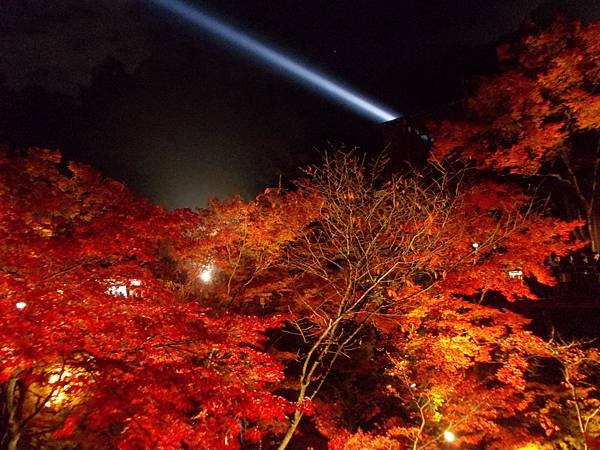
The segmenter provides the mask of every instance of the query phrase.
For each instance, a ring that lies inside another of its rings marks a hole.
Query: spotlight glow
[[[305,85],[319,91],[338,102],[350,108],[359,114],[377,121],[390,121],[401,115],[388,110],[313,69],[294,61],[292,57],[267,45],[255,38],[238,30],[219,19],[212,16],[195,5],[190,4],[182,0],[149,0],[152,2],[217,38],[242,50],[273,67],[289,77],[301,82]]]
[[[208,265],[203,267],[200,271],[198,275],[198,278],[204,283],[209,283],[213,280],[214,270],[214,266],[211,264]]]
[[[443,434],[444,440],[451,443],[455,441],[456,440],[456,436],[455,435],[452,431],[446,430]]]

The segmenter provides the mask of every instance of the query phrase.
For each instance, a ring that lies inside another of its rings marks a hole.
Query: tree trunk
[[[17,370],[7,382],[5,391],[6,425],[6,430],[3,431],[1,442],[6,445],[6,450],[17,450],[17,446],[21,436],[21,424],[20,422],[22,410],[23,396],[19,388],[19,376],[22,372],[22,370]]]
[[[600,251],[600,198],[596,198],[592,205],[591,211],[588,218],[588,230],[590,241],[591,241],[592,251],[596,252]]]
[[[600,178],[600,137],[599,137],[596,144],[596,156],[594,166],[592,182],[588,212],[588,228],[592,249],[595,252],[599,251],[600,247]]]
[[[303,415],[300,411],[296,410],[294,414],[294,417],[288,429],[277,450],[284,450],[288,445],[292,438],[294,433],[298,426]]]
[[[18,432],[12,435],[10,440],[8,443],[7,450],[16,450],[18,449],[17,445],[20,438],[20,432]]]

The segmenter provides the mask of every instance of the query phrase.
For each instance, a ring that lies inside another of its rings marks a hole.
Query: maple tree
[[[185,211],[170,213],[131,194],[122,184],[104,178],[90,168],[72,163],[62,167],[59,152],[32,150],[22,157],[3,150],[0,157],[0,314],[4,320],[0,333],[1,430],[1,448],[15,450],[19,442],[29,447],[58,438],[92,448],[175,448],[188,447],[239,448],[241,442],[260,439],[265,429],[260,425],[282,417],[289,404],[269,389],[282,378],[282,366],[261,351],[265,331],[282,323],[279,316],[258,319],[250,315],[222,314],[216,316],[192,298],[176,295],[175,280],[161,279],[161,248],[186,246],[189,227],[197,225],[197,218]]]
[[[354,155],[339,152],[330,157],[326,156],[322,166],[309,168],[306,179],[298,182],[300,189],[323,200],[318,216],[289,249],[289,266],[305,275],[306,279],[296,282],[296,304],[292,307],[297,316],[291,323],[307,348],[302,352],[296,402],[300,405],[315,398],[338,359],[347,355],[361,338],[363,330],[373,316],[386,307],[386,291],[393,282],[406,283],[426,270],[426,260],[445,246],[443,236],[435,230],[435,223],[444,220],[452,206],[451,201],[444,190],[446,179],[434,180],[428,185],[415,178],[398,178],[384,182],[381,176],[385,163],[384,159],[375,160],[371,168]],[[283,450],[288,444],[305,413],[297,408],[279,448]]]
[[[530,30],[519,41],[499,46],[498,57],[505,70],[499,74],[483,78],[472,95],[466,101],[466,107],[459,119],[435,121],[429,123],[435,139],[431,157],[440,160],[452,157],[470,161],[476,168],[528,178],[543,177],[556,185],[555,191],[569,192],[565,205],[577,204],[577,213],[586,221],[587,237],[591,240],[594,251],[600,247],[600,207],[598,203],[600,171],[600,22],[585,25],[561,20],[547,30]]]
[[[570,241],[570,234],[578,223],[561,222],[533,211],[529,196],[517,185],[478,179],[466,182],[439,171],[436,175],[408,175],[385,180],[378,162],[371,168],[355,156],[339,153],[325,159],[324,165],[308,169],[306,178],[298,183],[300,191],[321,199],[319,213],[297,239],[290,242],[286,265],[301,275],[294,277],[293,288],[287,288],[292,315],[288,320],[299,338],[297,361],[290,361],[288,372],[297,377],[294,398],[298,406],[279,448],[285,448],[291,441],[306,411],[313,415],[312,421],[326,437],[339,439],[352,426],[327,426],[327,415],[342,416],[347,410],[340,406],[339,394],[353,400],[347,407],[355,412],[357,396],[368,406],[387,389],[378,383],[379,392],[369,392],[370,400],[339,384],[335,400],[320,400],[320,391],[326,399],[333,389],[330,379],[356,380],[356,372],[378,370],[393,371],[394,353],[401,353],[404,361],[410,344],[419,353],[409,358],[429,369],[415,375],[418,380],[431,380],[434,392],[454,397],[454,411],[446,409],[448,416],[473,417],[477,425],[470,424],[470,437],[463,436],[461,442],[482,444],[485,432],[496,431],[502,446],[508,444],[497,423],[519,416],[513,405],[521,403],[523,410],[534,402],[521,399],[521,392],[515,384],[529,367],[528,359],[546,354],[541,340],[524,329],[529,322],[520,316],[482,305],[488,293],[513,301],[525,297],[536,298],[522,277],[534,278],[543,283],[555,283],[543,263],[549,251],[562,254],[582,244]],[[366,363],[361,354],[366,341],[373,348],[388,348],[387,355],[374,365]],[[361,365],[340,376],[338,360],[353,359],[357,354]],[[465,370],[479,371],[486,364],[500,366],[479,379],[460,374]],[[462,400],[469,395],[474,399],[488,398],[487,410],[469,406]],[[379,434],[373,437],[385,449],[393,441],[402,449],[406,443]],[[450,317],[445,328],[440,317],[461,309],[471,312],[464,317]],[[421,327],[411,319],[421,314],[428,317],[429,326]],[[431,446],[432,442],[419,443],[421,437],[411,436],[415,448]],[[504,383],[503,389],[491,389],[491,379]],[[404,419],[404,433],[409,437],[410,421]],[[516,279],[510,278],[509,272],[518,268],[520,275]],[[528,429],[515,443],[532,436]],[[322,407],[329,401],[334,401],[334,408]],[[431,355],[438,353],[442,360],[432,360]],[[441,363],[446,363],[447,371],[438,370]],[[443,381],[436,383],[435,370]],[[496,407],[490,407],[491,400],[499,402]],[[456,389],[462,376],[466,381]],[[539,242],[534,250],[531,242]],[[358,423],[366,424],[364,416]]]
[[[253,201],[245,202],[238,196],[225,201],[212,199],[208,208],[200,212],[201,225],[194,228],[191,237],[193,244],[186,247],[176,255],[193,280],[207,268],[215,273],[209,285],[193,284],[192,288],[201,288],[198,294],[216,306],[246,311],[257,307],[261,310],[280,296],[288,281],[282,268],[286,254],[286,246],[298,236],[315,215],[318,208],[318,198],[299,192],[285,192],[280,189],[267,189]]]
[[[526,330],[527,320],[515,314],[463,301],[428,301],[400,318],[397,331],[378,343],[382,347],[375,351],[368,368],[358,375],[356,367],[347,375],[342,386],[352,392],[348,399],[337,400],[333,409],[326,402],[316,407],[319,429],[331,439],[330,448],[337,449],[363,448],[368,449],[391,448],[436,449],[452,441],[459,448],[519,449],[526,448],[592,448],[593,437],[598,435],[598,393],[588,369],[598,374],[598,350],[584,350],[574,344],[567,351],[570,360],[585,361],[596,368],[576,368],[577,387],[572,391],[557,369],[555,355],[566,348],[546,343]]]
[[[570,238],[578,222],[562,222],[533,207],[530,194],[519,185],[433,166],[431,171],[384,177],[385,157],[370,163],[350,152],[327,155],[322,165],[309,168],[293,192],[271,188],[250,202],[237,198],[212,202],[206,210],[169,212],[133,195],[123,186],[82,165],[62,162],[58,152],[34,150],[24,154],[2,150],[0,162],[0,312],[5,322],[0,330],[1,448],[194,448],[220,449],[328,446],[332,449],[438,448],[451,437],[463,448],[550,448],[554,446],[589,448],[598,433],[598,353],[579,344],[545,341],[528,330],[529,320],[504,308],[506,303],[536,297],[528,280],[554,284],[544,260],[549,252],[563,254],[582,245]]]
[[[315,402],[313,422],[334,449],[438,448],[444,438],[455,439],[460,445],[490,448],[514,448],[548,441],[563,432],[579,447],[587,448],[588,435],[582,431],[581,421],[562,422],[562,428],[554,424],[561,416],[550,405],[560,395],[572,395],[559,380],[547,380],[535,371],[535,361],[556,360],[556,349],[527,330],[530,320],[496,306],[492,297],[515,301],[524,297],[537,298],[523,278],[533,278],[548,284],[555,283],[544,264],[548,250],[562,254],[582,244],[570,241],[570,234],[577,223],[565,223],[533,211],[528,196],[518,186],[481,179],[466,181],[461,189],[454,185],[455,198],[447,196],[451,181],[433,185],[443,186],[440,207],[430,200],[423,206],[402,181],[402,218],[388,230],[375,220],[372,210],[352,203],[367,191],[377,203],[386,197],[375,189],[360,165],[349,170],[353,177],[340,176],[339,169],[322,170],[328,175],[317,179],[316,186],[330,188],[325,197],[339,202],[348,214],[331,228],[345,238],[340,249],[330,237],[311,241],[308,259],[319,263],[305,266],[329,284],[346,281],[328,290],[317,283],[319,296],[298,326],[302,336],[314,340],[304,359],[305,367],[316,367],[314,380],[300,372],[300,392]],[[397,242],[388,233],[407,233],[398,250],[384,245],[349,280],[343,278],[344,271],[358,268],[355,258],[368,255],[363,249],[378,248],[361,240],[364,224],[370,224],[386,244]],[[569,401],[589,405],[586,419],[597,427],[597,391],[594,387]],[[357,287],[353,297],[362,300],[344,312],[342,294],[363,272],[372,276],[365,285]],[[597,369],[598,355],[593,350],[585,354],[574,344],[567,360],[578,354]],[[389,267],[399,264],[384,282],[374,269],[381,260]],[[339,368],[330,366],[339,355],[358,361]],[[334,215],[325,207],[322,227],[317,228],[320,234]],[[582,386],[594,379],[578,371]],[[328,334],[338,321],[343,324],[342,330]],[[386,184],[385,192],[393,198],[393,185]],[[381,283],[386,289],[368,291],[376,283]],[[411,178],[412,187],[422,186],[423,181]],[[519,276],[508,275],[518,267]],[[346,168],[347,159],[336,162]],[[321,389],[323,399],[313,396]]]

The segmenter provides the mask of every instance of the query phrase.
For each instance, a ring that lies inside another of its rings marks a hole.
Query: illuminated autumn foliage
[[[539,387],[536,361],[557,360],[545,342],[526,329],[530,321],[495,305],[493,298],[503,297],[505,301],[536,297],[522,278],[553,284],[543,260],[551,250],[561,254],[580,245],[568,239],[575,226],[535,212],[525,192],[516,185],[477,179],[471,180],[439,170],[422,178],[413,175],[387,180],[380,178],[377,166],[370,168],[355,157],[338,154],[327,160],[323,166],[309,171],[301,186],[309,192],[318,192],[324,200],[320,215],[312,223],[301,242],[291,249],[289,259],[293,267],[303,268],[304,274],[295,284],[302,315],[291,322],[302,343],[297,401],[310,400],[315,404],[313,422],[334,448],[439,448],[447,431],[462,445],[484,446],[488,448],[518,448],[525,443],[546,441],[558,431],[547,427],[558,417],[540,412],[548,386]],[[585,417],[597,428],[597,392],[581,391],[570,405],[591,402]],[[577,419],[571,417],[570,436],[583,447],[588,432],[578,430]],[[588,353],[592,375],[597,368],[597,354]],[[551,381],[552,388],[569,395],[557,379]],[[302,411],[296,412],[287,436],[302,417]],[[513,279],[508,273],[518,267],[523,275]],[[590,380],[581,372],[581,388]]]
[[[265,318],[222,313],[217,317],[192,299],[174,295],[173,280],[162,278],[161,248],[187,244],[187,228],[197,222],[188,212],[169,213],[130,193],[122,184],[104,178],[90,168],[74,164],[62,167],[59,152],[31,151],[23,158],[4,152],[0,156],[0,314],[3,324],[0,330],[0,381],[2,385],[2,449],[41,447],[52,436],[86,444],[90,448],[182,448],[239,448],[241,441],[261,439],[264,422],[283,420],[287,402],[268,389],[283,379],[282,366],[261,351],[266,329],[280,326],[283,319],[275,315]]]
[[[600,251],[600,24],[558,20],[546,29],[529,23],[497,50],[498,70],[476,81],[458,109],[427,124],[433,141],[405,121],[407,150],[422,167],[393,174],[385,154],[373,158],[346,151],[332,151],[281,188],[269,188],[250,201],[239,196],[211,200],[205,209],[168,211],[85,165],[65,160],[59,151],[39,149],[19,150],[0,147],[0,450],[163,450],[440,450],[600,450],[600,343],[590,340],[565,341],[557,331],[543,336],[538,323],[520,313],[536,305],[541,316],[557,290],[569,308],[582,303],[565,281],[558,290],[547,259],[552,254],[563,257],[587,247]],[[165,130],[136,140],[126,132],[153,123],[176,124],[167,134],[183,145],[196,139],[176,134],[187,129],[195,101],[174,104],[186,87],[149,100],[145,86],[172,79],[155,52],[131,77],[114,61],[99,67],[90,88],[81,88],[81,107],[66,104],[64,115],[54,103],[70,99],[35,88],[13,93],[0,79],[0,97],[2,135],[20,142],[40,142],[47,134],[74,152],[75,142],[99,141],[116,116],[130,125],[116,132],[123,142],[146,142],[153,149]],[[194,54],[185,38],[151,49],[185,49],[172,63]],[[74,119],[76,110],[83,116],[61,131],[52,113]],[[162,103],[175,108],[176,120],[163,120]],[[201,71],[195,64],[177,80],[216,70]],[[152,36],[165,36],[173,27],[152,26]],[[226,89],[236,86],[239,75],[224,74]],[[418,146],[431,144],[431,154],[414,155]],[[229,99],[233,96],[208,92],[210,98]],[[586,273],[586,288],[599,289]],[[34,79],[53,78],[33,71]],[[129,158],[137,152],[123,148]]]
[[[429,125],[435,137],[432,155],[434,159],[458,158],[469,162],[479,169],[528,178],[536,183],[543,177],[565,198],[565,204],[573,203],[577,206],[571,215],[580,214],[587,222],[587,233],[596,251],[600,244],[600,223],[597,197],[600,172],[600,23],[581,24],[558,21],[548,30],[531,29],[522,39],[498,47],[498,57],[504,69],[500,74],[483,78],[466,101],[465,109],[458,119],[433,121]]]
[[[384,177],[385,158],[370,162],[351,153],[328,154],[321,165],[308,168],[294,190],[269,189],[249,203],[239,198],[212,202],[206,210],[169,212],[133,195],[124,186],[83,165],[62,162],[59,152],[32,150],[26,153],[3,150],[0,156],[0,356],[2,450],[25,448],[219,449],[316,448],[347,449],[436,449],[448,438],[461,448],[513,449],[562,444],[584,449],[598,436],[598,352],[577,343],[548,342],[530,332],[528,319],[507,309],[509,302],[536,301],[531,282],[554,284],[544,260],[551,251],[561,254],[582,245],[571,238],[577,222],[563,222],[538,209],[526,188],[437,165],[424,172]]]

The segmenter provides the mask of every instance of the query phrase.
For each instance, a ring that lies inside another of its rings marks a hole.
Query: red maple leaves
[[[28,438],[25,427],[55,430],[55,437],[77,438],[78,430],[86,429],[84,440],[97,448],[114,445],[123,448],[179,448],[183,445],[216,448],[237,448],[247,430],[253,440],[263,433],[259,425],[274,419],[283,420],[288,403],[269,389],[282,379],[282,366],[261,351],[265,330],[282,325],[278,315],[267,319],[223,313],[216,318],[192,299],[177,297],[167,279],[161,279],[160,249],[166,246],[181,246],[188,242],[188,228],[195,223],[187,212],[169,213],[129,193],[123,185],[103,178],[90,168],[71,164],[64,170],[57,152],[31,151],[23,158],[2,152],[1,182],[2,196],[0,260],[1,312],[3,316],[0,383],[17,382],[20,387],[12,393],[6,443]]]
[[[170,213],[130,194],[121,184],[105,179],[86,166],[61,166],[58,153],[38,150],[21,155],[3,151],[1,161],[0,311],[5,322],[0,330],[2,367],[4,445],[43,446],[52,439],[104,448],[200,448],[223,449],[275,445],[292,415],[308,416],[321,434],[310,436],[301,425],[291,440],[329,439],[331,448],[374,448],[435,447],[446,434],[466,444],[505,448],[539,440],[539,428],[549,436],[560,436],[557,414],[563,401],[578,405],[582,421],[594,414],[595,391],[584,388],[591,354],[544,342],[527,331],[527,319],[487,305],[487,292],[513,299],[534,296],[521,278],[511,279],[506,270],[519,267],[523,276],[552,283],[543,259],[551,251],[562,252],[576,244],[567,242],[574,224],[560,222],[528,210],[528,196],[516,185],[476,179],[465,184],[454,197],[438,192],[446,181],[422,191],[418,183],[400,179],[380,191],[370,184],[341,191],[310,193],[310,178],[295,192],[268,191],[253,202],[217,202],[198,215],[186,210]],[[381,288],[369,287],[367,276],[344,301],[354,309],[337,318],[340,329],[328,336],[321,359],[312,359],[314,392],[296,405],[299,371],[317,329],[332,329],[325,317],[339,308],[339,282],[350,268],[364,267],[373,277],[390,276]],[[574,391],[546,387],[530,372],[534,361],[559,360]],[[372,237],[381,250],[363,261],[358,250]],[[343,257],[342,237],[350,229],[357,246]],[[402,222],[383,220],[402,207]],[[347,330],[353,333],[342,348],[337,340]],[[332,239],[321,238],[332,219]],[[198,277],[208,264],[211,268],[210,278]],[[340,360],[328,360],[330,354],[341,348]],[[357,162],[347,155],[337,161],[351,165]],[[392,255],[387,248],[402,243]],[[396,188],[404,197],[389,193]]]
[[[450,173],[443,170],[384,179],[383,159],[371,166],[351,153],[328,154],[323,165],[307,170],[294,191],[267,190],[255,200],[213,201],[207,210],[169,212],[129,192],[123,184],[105,178],[88,166],[62,163],[60,153],[36,149],[23,154],[0,150],[0,429],[0,450],[56,445],[130,449],[151,448],[285,448],[290,441],[301,447],[329,445],[332,449],[439,448],[444,440],[465,446],[505,449],[528,448],[544,441],[585,447],[598,432],[597,352],[555,340],[548,343],[528,330],[529,320],[506,309],[507,302],[536,298],[529,280],[548,285],[555,284],[544,261],[551,252],[563,254],[582,245],[571,238],[580,221],[561,221],[537,209],[520,178],[489,177],[490,171],[523,175],[541,174],[549,162],[570,155],[564,148],[577,134],[597,130],[598,25],[561,25],[501,49],[501,58],[513,66],[503,74],[484,80],[470,102],[465,120],[440,122],[433,157],[440,160],[459,156],[481,170]]]

